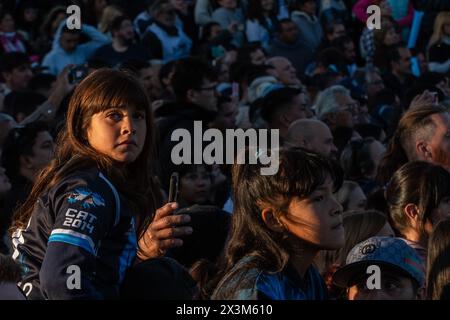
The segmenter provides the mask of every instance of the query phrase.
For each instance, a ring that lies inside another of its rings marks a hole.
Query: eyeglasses
[[[357,113],[359,111],[360,107],[359,103],[355,101],[356,102],[349,103],[340,108],[341,111],[348,111],[352,113]]]

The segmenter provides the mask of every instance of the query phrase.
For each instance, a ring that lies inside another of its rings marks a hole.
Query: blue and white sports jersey
[[[14,258],[22,267],[23,275],[20,285],[28,299],[102,299],[119,297],[119,289],[126,271],[132,264],[136,255],[137,243],[134,220],[130,211],[111,182],[97,168],[76,172],[63,180],[40,197],[33,210],[26,230],[18,230],[13,234]]]
[[[294,269],[288,265],[282,272],[276,273],[270,273],[254,268],[248,269],[244,267],[253,258],[245,257],[238,262],[233,269],[229,271],[219,283],[212,296],[212,300],[324,300],[328,299],[328,295],[325,283],[316,269],[312,266],[309,267],[303,279],[301,279]]]

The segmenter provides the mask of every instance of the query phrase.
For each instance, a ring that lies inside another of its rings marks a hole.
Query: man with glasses
[[[360,114],[360,110],[359,103],[351,97],[349,90],[339,84],[328,88],[319,94],[315,107],[315,110],[317,118],[325,122],[329,126],[332,131],[339,127],[348,127],[353,128],[354,124],[358,121]]]
[[[177,129],[186,129],[194,140],[194,121],[201,121],[203,131],[208,129],[208,125],[215,117],[217,113],[217,98],[216,94],[217,78],[215,71],[207,62],[199,58],[189,58],[181,59],[174,64],[174,72],[171,80],[171,84],[176,100],[175,102],[167,103],[163,105],[155,111],[159,131],[160,143],[160,152],[161,170],[173,168],[171,161],[171,154],[173,147],[180,142],[171,140],[172,132]],[[193,160],[194,154],[194,149],[192,149],[191,156]],[[192,147],[195,141],[191,141]]]

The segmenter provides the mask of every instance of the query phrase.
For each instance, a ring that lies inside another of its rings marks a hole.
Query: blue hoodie
[[[62,30],[66,22],[64,20],[58,28],[54,38],[52,49],[44,58],[41,65],[48,68],[48,72],[57,76],[62,71],[64,67],[70,64],[79,65],[85,63],[92,54],[101,46],[110,42],[110,39],[95,28],[86,24],[82,24],[81,31],[83,33],[90,37],[91,41],[78,45],[74,51],[70,53],[66,52],[60,45],[60,41]]]

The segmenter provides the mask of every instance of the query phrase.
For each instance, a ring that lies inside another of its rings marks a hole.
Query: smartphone
[[[433,97],[433,102],[434,104],[438,104],[439,103],[439,99],[438,92],[431,92],[431,93]]]
[[[83,65],[79,65],[70,70],[69,75],[68,73],[69,82],[72,84],[77,84],[81,82],[88,74],[88,69],[87,67]]]
[[[179,177],[178,172],[174,172],[171,176],[170,178],[169,195],[168,202],[177,202],[178,190]]]

